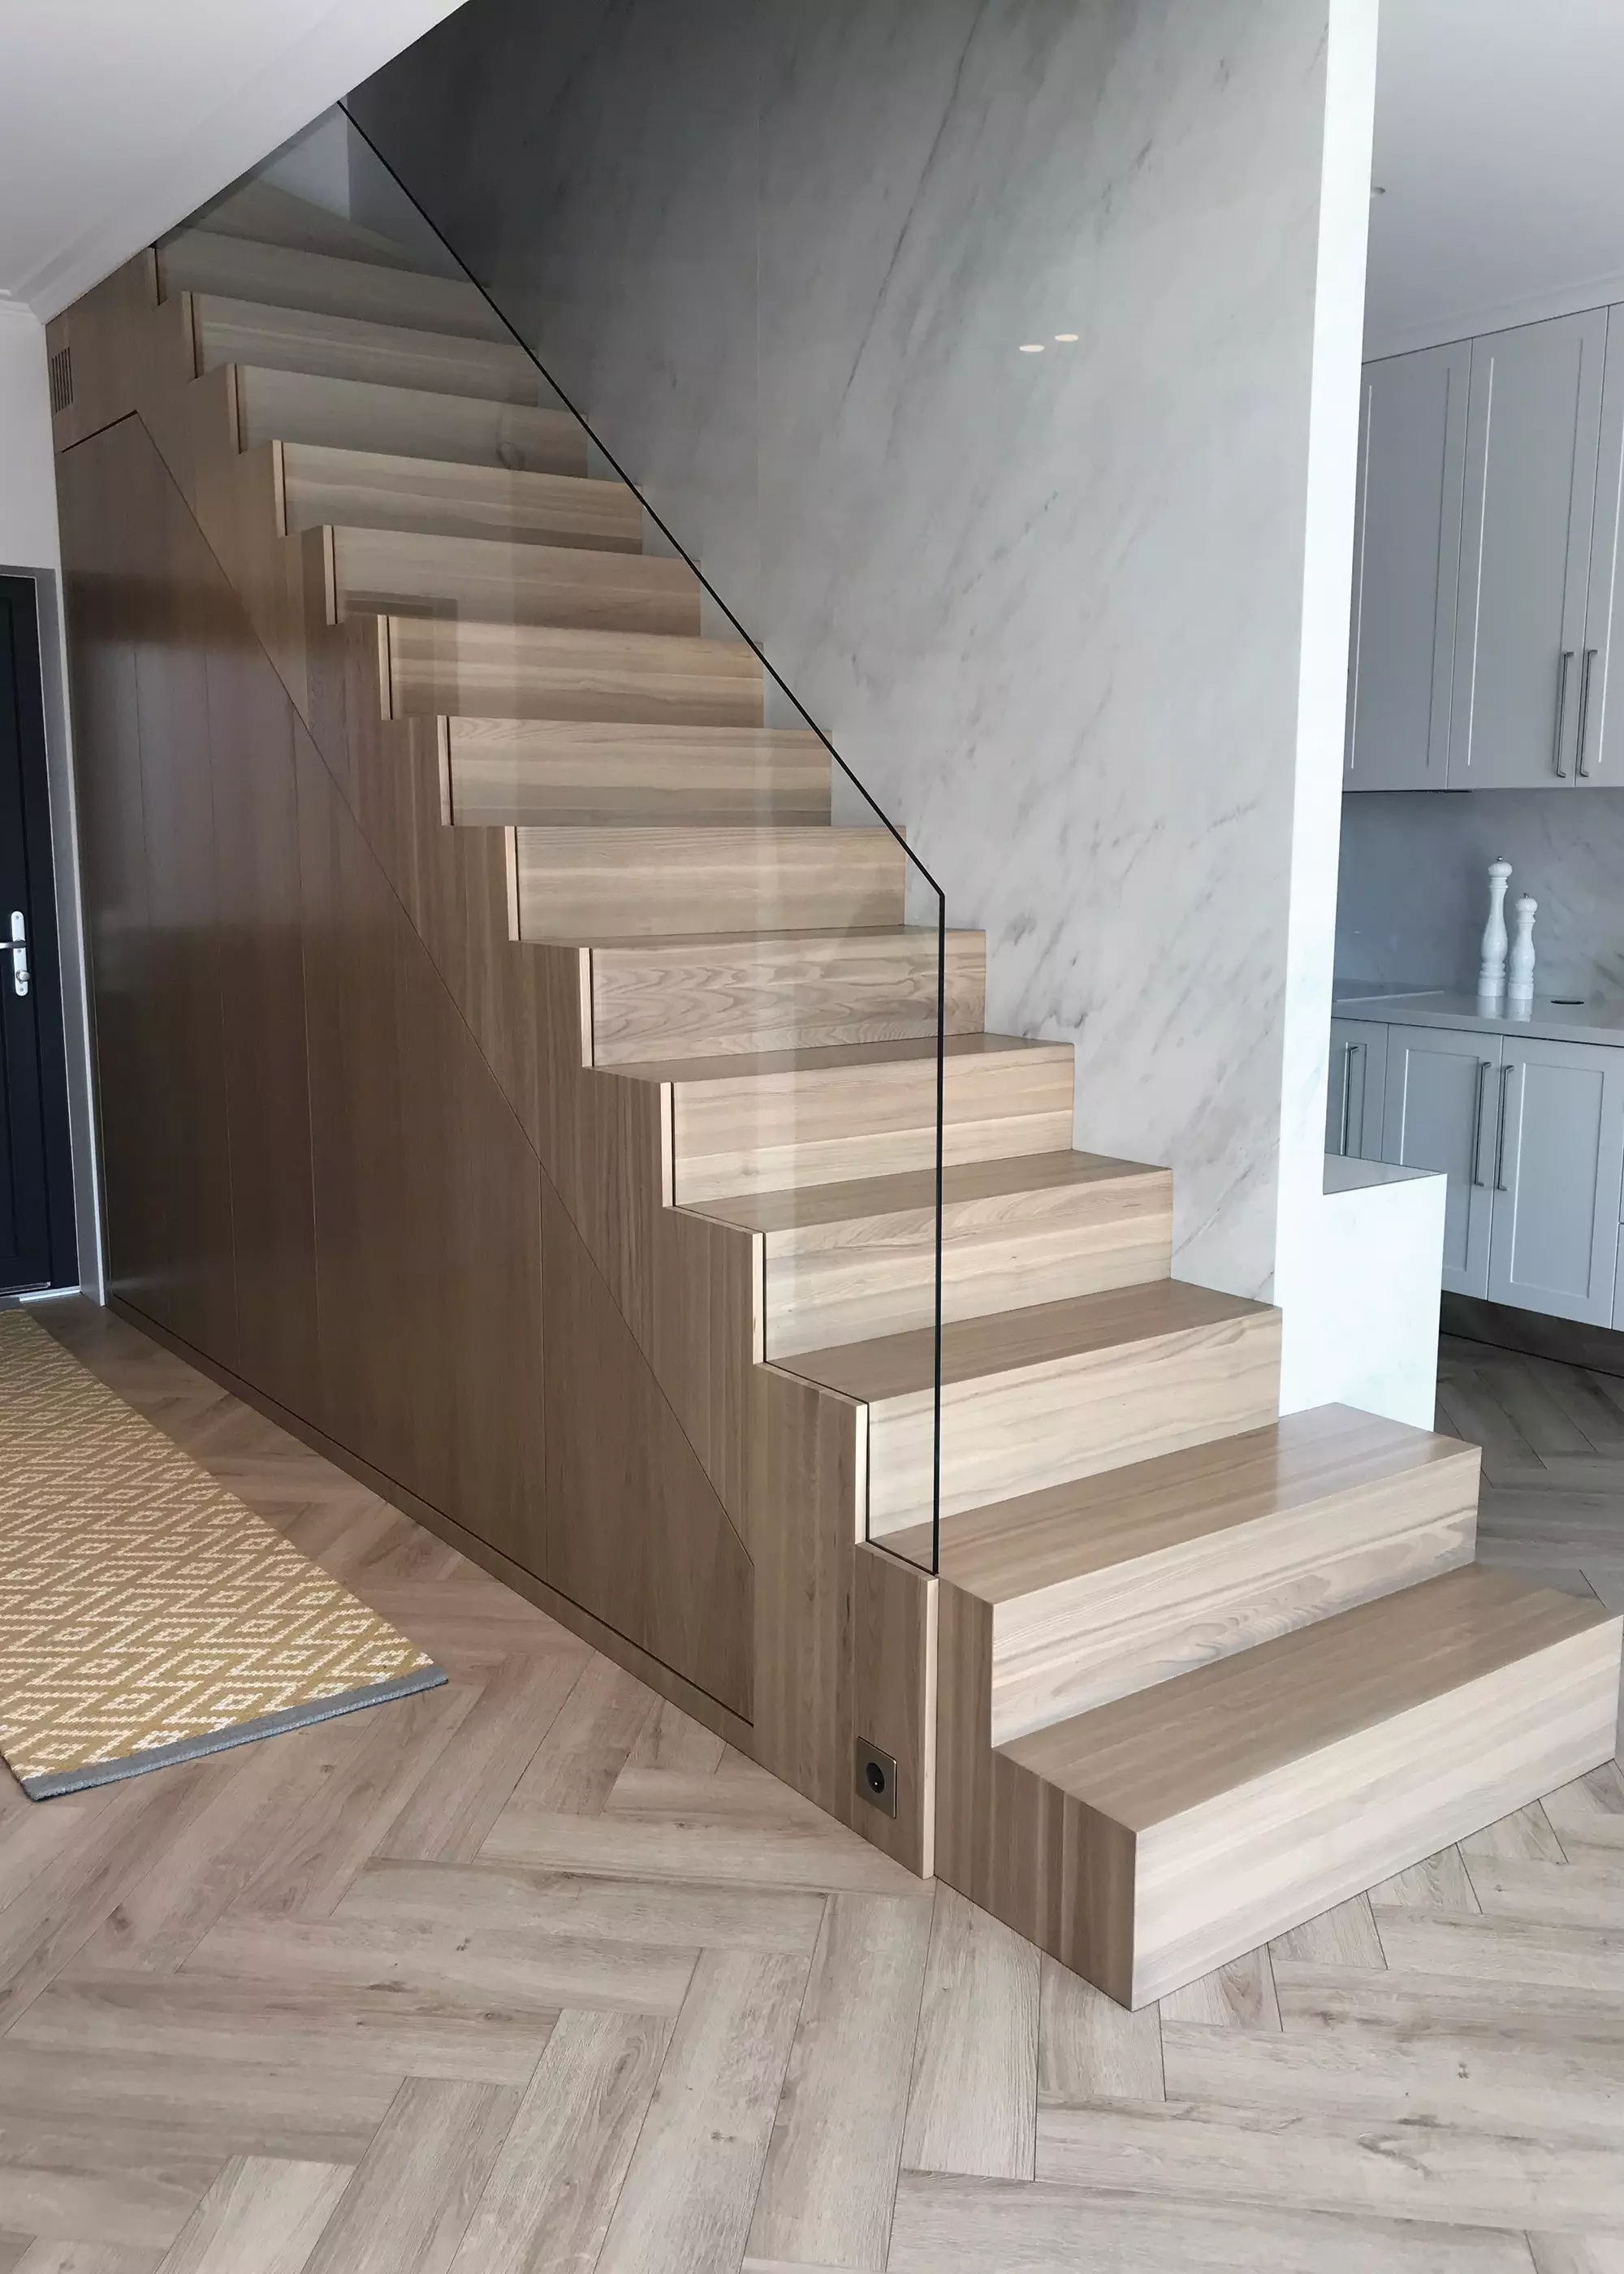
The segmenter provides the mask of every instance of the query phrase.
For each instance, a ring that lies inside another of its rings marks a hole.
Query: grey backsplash
[[[1462,793],[1361,793],[1343,797],[1336,971],[1341,983],[1463,989],[1475,987],[1480,937],[1487,909],[1486,867],[1497,856],[1513,864],[1507,907],[1524,892],[1535,897],[1536,994],[1624,998],[1624,794],[1554,789]]]

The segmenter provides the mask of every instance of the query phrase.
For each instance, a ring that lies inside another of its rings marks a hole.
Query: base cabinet
[[[1369,1085],[1380,1081],[1380,1159],[1395,1165],[1444,1173],[1447,1182],[1442,1290],[1595,1325],[1624,1327],[1624,1045],[1575,1043],[1507,1035],[1334,1020],[1327,1151],[1340,1152],[1344,1116],[1350,1137],[1369,1108]]]
[[[1378,1161],[1382,1158],[1383,1117],[1388,1031],[1383,1023],[1338,1018],[1332,1020],[1326,1143],[1327,1154]]]
[[[1482,1298],[1488,1292],[1493,1200],[1491,1169],[1495,1126],[1493,1112],[1500,1053],[1500,1038],[1447,1029],[1392,1027],[1388,1029],[1382,1159],[1395,1165],[1444,1173],[1447,1178],[1442,1276],[1443,1291]]]
[[[1497,1157],[1487,1292],[1490,1299],[1592,1324],[1610,1325],[1613,1321],[1621,1185],[1624,1181],[1624,1051],[1589,1045],[1505,1038],[1499,1077]]]

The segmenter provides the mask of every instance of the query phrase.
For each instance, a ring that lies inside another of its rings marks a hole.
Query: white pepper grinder
[[[1480,968],[1477,984],[1478,1011],[1485,1015],[1498,1015],[1504,998],[1507,981],[1507,934],[1504,913],[1504,902],[1512,864],[1503,859],[1497,859],[1489,865],[1490,910],[1480,943]]]
[[[1527,1019],[1532,1014],[1535,960],[1532,930],[1538,902],[1525,894],[1515,903],[1515,931],[1508,953],[1506,1004],[1507,1016]]]

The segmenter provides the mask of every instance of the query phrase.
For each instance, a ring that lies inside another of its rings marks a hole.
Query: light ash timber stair
[[[1071,1049],[983,1033],[984,941],[965,931],[947,941],[942,1245],[942,1570],[929,1593],[935,1689],[921,1694],[936,1778],[921,1852],[940,1875],[1128,2004],[1159,1995],[1600,1762],[1614,1745],[1621,1622],[1472,1564],[1477,1451],[1339,1407],[1277,1418],[1278,1314],[1170,1278],[1172,1181],[1165,1171],[1074,1151]],[[447,279],[416,275],[405,252],[252,184],[162,250],[163,288],[184,301],[199,373],[229,365],[237,446],[274,455],[262,507],[290,540],[323,530],[332,615],[376,614],[380,713],[435,722],[447,823],[507,831],[511,952],[562,938],[578,953],[583,1058],[594,1081],[655,1094],[664,1201],[748,1242],[754,1360],[860,1417],[865,1456],[846,1523],[877,1570],[906,1575],[929,1535],[936,1223],[934,935],[901,923],[901,848],[883,832],[831,830],[828,755],[816,736],[765,728],[762,667],[745,646],[699,638],[691,576],[642,557],[642,507],[622,485],[590,480],[583,432],[541,400],[536,372]],[[681,626],[605,625],[604,595],[681,591]]]

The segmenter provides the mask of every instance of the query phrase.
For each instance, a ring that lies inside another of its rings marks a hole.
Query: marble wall
[[[544,14],[527,0],[473,0],[356,95],[355,113],[638,484],[946,888],[949,921],[989,931],[989,1024],[1075,1043],[1079,1143],[1175,1166],[1179,1270],[1235,1291],[1268,1291],[1279,1231],[1282,1082],[1296,1088],[1305,1128],[1321,1116],[1341,697],[1304,741],[1298,710],[1329,16],[1353,10],[1373,38],[1373,0],[589,0]],[[1298,752],[1332,769],[1313,810],[1315,859],[1298,869],[1299,924],[1317,925],[1303,1042],[1285,1069]],[[1355,90],[1342,158],[1359,222],[1350,360],[1333,463],[1351,462],[1369,130],[1368,92]],[[1330,516],[1334,644],[1344,637],[1351,471]]]
[[[1362,793],[1344,798],[1337,923],[1337,975],[1342,981],[1404,987],[1472,989],[1476,984],[1479,939],[1487,910],[1486,865],[1500,856],[1513,864],[1508,901],[1527,891],[1539,902],[1535,928],[1537,992],[1624,998],[1624,794],[1554,790],[1460,793]]]

